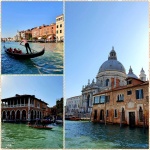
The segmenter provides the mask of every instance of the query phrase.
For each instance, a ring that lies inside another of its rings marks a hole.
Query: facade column
[[[24,107],[25,105],[25,97],[24,99]]]
[[[28,99],[28,120],[30,121],[31,120],[31,116],[30,107],[30,96]]]
[[[16,117],[17,111],[15,111],[15,119],[16,121]]]
[[[10,111],[10,121],[12,118],[12,111]]]
[[[21,97],[20,99],[20,108],[21,106]]]
[[[20,111],[20,120],[22,120],[22,111]]]

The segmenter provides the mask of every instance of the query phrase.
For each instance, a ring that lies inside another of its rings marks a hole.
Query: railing
[[[3,105],[2,108],[9,108],[22,107],[28,107],[28,104],[17,104],[15,105]],[[35,106],[30,104],[30,107],[34,107]]]

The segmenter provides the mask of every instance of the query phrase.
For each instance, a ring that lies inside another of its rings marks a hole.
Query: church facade
[[[126,78],[129,77],[138,78],[133,72],[131,66],[127,75],[124,67],[117,59],[117,55],[114,49],[114,47],[112,47],[112,51],[111,49],[107,62],[106,60],[100,67],[97,75],[96,76],[96,80],[94,83],[94,78],[91,84],[89,80],[88,83],[88,85],[82,87],[82,112],[89,113],[89,115],[92,111],[93,103],[93,95],[101,91],[108,90],[112,88],[112,86],[114,86],[114,87],[127,85],[127,83]],[[144,71],[143,68],[142,68],[140,76],[141,79],[145,81],[146,80],[146,76]],[[113,85],[112,84],[113,82]]]
[[[108,58],[100,67],[96,76],[96,80],[93,79],[91,83],[90,84],[90,80],[88,80],[88,84],[82,87],[81,102],[80,108],[79,110],[80,114],[83,114],[90,117],[92,121],[106,122],[115,123],[120,123],[121,117],[120,119],[120,112],[121,114],[123,109],[125,114],[125,119],[121,123],[124,123],[129,124],[130,116],[130,115],[134,115],[135,117],[135,125],[141,124],[138,122],[139,118],[139,113],[140,111],[140,115],[144,114],[148,114],[148,102],[149,104],[148,97],[149,97],[148,92],[148,87],[149,83],[146,79],[146,75],[142,67],[139,77],[139,78],[134,74],[132,69],[130,65],[128,74],[127,74],[125,69],[121,62],[117,60],[117,55],[114,49],[114,47],[112,47],[112,49],[109,54]],[[137,100],[136,97],[135,93],[138,89],[142,89],[139,91],[142,91],[144,96],[141,100]],[[130,96],[126,94],[129,90],[134,90],[133,94],[130,95]],[[113,115],[113,119],[112,116],[106,117],[107,112],[108,112]],[[115,110],[115,116],[117,111],[117,117],[118,118],[114,117],[114,112]],[[109,100],[109,103],[104,103]],[[148,116],[149,115],[145,115],[144,117]],[[118,93],[121,91],[120,95]],[[120,101],[118,100],[123,100],[124,101]],[[107,111],[105,108],[106,105]],[[129,111],[129,110],[133,110],[134,111]],[[110,106],[110,111],[109,109]]]

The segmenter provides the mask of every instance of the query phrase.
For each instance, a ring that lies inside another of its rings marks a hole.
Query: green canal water
[[[42,130],[31,128],[27,126],[24,124],[3,123],[2,122],[1,129],[1,146],[2,148],[13,149],[48,149],[53,148],[58,149],[63,148],[63,127],[59,125],[53,126],[53,129],[51,130]]]
[[[79,149],[83,148],[88,149],[134,149],[148,149],[149,145],[148,132],[148,130],[146,130],[145,134],[142,128],[131,128],[127,126],[125,127],[120,128],[119,125],[107,125],[96,123],[80,121],[66,121],[65,124],[65,147],[75,149],[73,148]]]

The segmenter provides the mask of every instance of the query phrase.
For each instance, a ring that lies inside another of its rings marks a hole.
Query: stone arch
[[[11,119],[14,120],[15,120],[15,112],[16,111],[12,110],[11,115]]]
[[[34,118],[34,112],[35,111],[31,110],[31,120],[35,119]]]
[[[7,119],[10,120],[10,111],[7,111]]]
[[[6,119],[6,111],[3,111],[2,119]]]
[[[23,110],[22,113],[22,120],[26,120],[26,110]]]
[[[20,110],[17,110],[16,113],[16,119],[19,120],[20,120]]]

